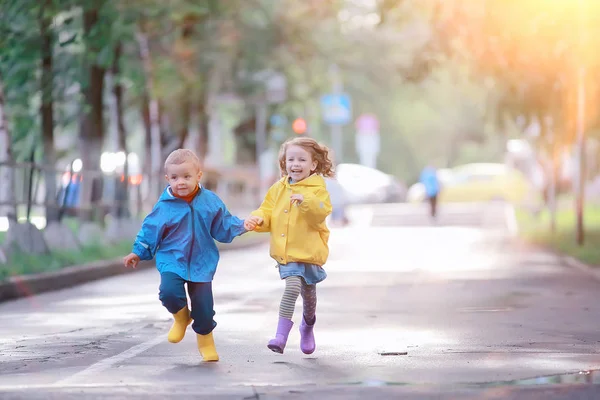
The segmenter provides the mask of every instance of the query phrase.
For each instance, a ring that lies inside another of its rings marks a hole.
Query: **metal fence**
[[[152,186],[150,174],[135,174],[129,175],[122,172],[105,173],[100,170],[83,170],[72,163],[68,169],[62,170],[37,163],[24,162],[10,164],[0,163],[0,169],[8,168],[13,178],[13,195],[10,204],[0,201],[0,211],[7,206],[16,207],[19,220],[28,220],[39,226],[45,224],[46,217],[51,213],[59,219],[69,216],[84,216],[88,219],[102,222],[107,215],[141,217],[151,209],[166,183],[163,176],[157,177],[159,184]],[[256,180],[256,171],[251,167],[216,169],[205,170],[202,182],[203,186],[216,192],[232,210],[247,210],[260,204],[259,184]]]

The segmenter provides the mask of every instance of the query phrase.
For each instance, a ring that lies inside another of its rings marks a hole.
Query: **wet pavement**
[[[597,371],[600,367],[598,324],[600,313],[600,284],[578,271],[561,265],[554,255],[515,244],[510,235],[510,223],[501,218],[465,218],[464,225],[454,218],[452,224],[433,224],[427,219],[414,216],[422,210],[387,206],[353,210],[353,226],[332,231],[331,256],[326,268],[330,277],[318,287],[317,351],[308,357],[300,352],[298,328],[301,309],[299,302],[285,355],[270,353],[265,344],[275,330],[278,304],[283,287],[265,246],[224,253],[214,285],[217,327],[214,334],[221,362],[203,365],[197,353],[193,331],[189,328],[185,339],[175,346],[165,340],[172,319],[157,300],[158,273],[151,269],[0,305],[0,398],[168,398],[186,395],[215,399],[336,398],[389,398],[402,393],[403,398],[479,399],[530,398],[600,398]],[[477,211],[496,216],[500,209],[491,208]],[[416,222],[408,225],[402,216],[409,215]]]

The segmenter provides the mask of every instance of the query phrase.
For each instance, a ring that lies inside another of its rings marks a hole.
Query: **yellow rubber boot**
[[[177,343],[181,341],[184,337],[187,327],[192,321],[190,317],[190,312],[187,306],[178,311],[176,314],[173,314],[174,318],[174,322],[168,334],[168,341],[172,343]]]
[[[213,337],[212,332],[210,334],[204,335],[197,334],[197,341],[198,349],[202,356],[204,362],[214,362],[219,361],[219,357],[216,350]]]

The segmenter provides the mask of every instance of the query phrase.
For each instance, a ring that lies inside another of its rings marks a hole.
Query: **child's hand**
[[[295,204],[300,204],[302,203],[304,199],[303,195],[299,194],[293,194],[289,197],[291,198],[291,202],[292,204],[297,203]]]
[[[263,219],[259,217],[251,215],[244,221],[244,228],[248,231],[253,231],[255,228],[263,223]]]
[[[136,268],[137,264],[139,263],[140,259],[138,255],[134,253],[130,253],[130,254],[126,256],[123,260],[125,267],[129,267]]]
[[[256,227],[257,226],[255,221],[250,219],[246,219],[245,221],[244,219],[244,227],[246,231],[253,231]]]

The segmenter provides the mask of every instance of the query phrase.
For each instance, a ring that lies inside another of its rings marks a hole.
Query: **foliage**
[[[355,117],[364,112],[375,112],[381,121],[384,150],[381,156],[381,168],[408,179],[428,161],[447,166],[487,155],[496,159],[502,151],[502,141],[516,121],[529,121],[551,115],[565,133],[573,130],[574,69],[581,60],[589,69],[589,102],[594,102],[598,86],[593,81],[599,61],[588,48],[596,36],[598,12],[596,2],[584,1],[587,11],[582,18],[573,2],[525,0],[471,2],[467,0],[377,1],[371,3],[358,1],[230,0],[173,1],[143,0],[112,2],[101,0],[5,0],[1,6],[0,70],[6,81],[8,111],[17,156],[22,160],[39,141],[40,65],[39,13],[50,14],[53,20],[55,128],[62,148],[74,148],[80,117],[91,106],[82,100],[90,81],[86,69],[95,66],[106,69],[113,64],[116,45],[123,45],[120,73],[114,79],[125,87],[125,111],[131,134],[128,140],[139,148],[144,141],[142,111],[150,94],[160,103],[162,144],[177,145],[194,131],[194,114],[210,110],[205,107],[221,94],[235,94],[248,105],[237,115],[241,124],[253,116],[252,104],[265,89],[255,77],[266,70],[284,73],[288,82],[288,100],[271,108],[270,112],[286,115],[289,122],[300,115],[308,118],[310,133],[326,141],[330,133],[320,118],[319,96],[332,90],[331,65],[338,65],[345,90],[352,94]],[[146,71],[140,56],[140,33],[149,39],[151,75]],[[97,20],[85,36],[84,23],[88,12],[97,11]],[[347,150],[353,149],[353,126],[345,127]],[[599,117],[590,111],[589,124],[594,127]],[[104,146],[111,147],[110,136],[102,132]],[[457,144],[458,148],[445,155],[448,144]],[[572,27],[583,26],[584,36]],[[110,93],[106,86],[104,103]]]
[[[541,138],[552,131],[556,134],[550,141],[557,139],[567,145],[573,141],[576,121],[576,96],[579,68],[586,68],[586,87],[588,103],[593,103],[597,97],[600,86],[596,80],[600,59],[594,49],[594,42],[599,34],[600,2],[585,0],[572,2],[533,0],[519,1],[513,0],[500,2],[491,0],[481,1],[474,7],[472,2],[460,0],[449,2],[437,2],[436,29],[439,47],[444,49],[446,54],[464,57],[482,76],[488,77],[498,95],[497,107],[500,124],[507,117],[514,121],[518,119],[525,125],[536,119],[542,124]],[[592,106],[587,111],[587,126],[591,128],[597,122],[598,114]]]

